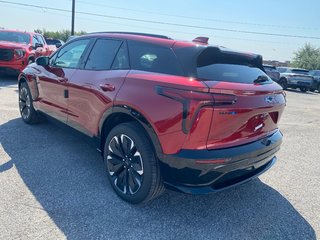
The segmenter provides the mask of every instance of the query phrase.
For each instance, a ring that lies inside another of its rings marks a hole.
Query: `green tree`
[[[293,57],[292,67],[300,68],[304,68],[309,70],[314,69],[320,69],[320,48],[318,48],[314,46],[307,42],[304,46],[294,53],[294,59]]]
[[[53,31],[48,31],[45,29],[36,29],[33,31],[41,34],[46,38],[52,38],[59,39],[65,41],[71,36],[71,31],[67,30]],[[87,33],[84,31],[78,31],[80,32],[75,32],[75,35],[79,36]]]

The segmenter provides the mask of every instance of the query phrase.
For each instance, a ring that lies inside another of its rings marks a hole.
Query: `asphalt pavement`
[[[146,205],[140,206],[129,205],[118,198],[109,184],[100,154],[87,142],[68,131],[48,122],[32,126],[24,124],[19,115],[18,106],[17,79],[13,78],[0,78],[0,239],[185,239],[275,239],[312,240],[320,237],[320,93],[302,93],[298,91],[287,91],[287,106],[281,120],[280,127],[284,135],[284,142],[278,155],[278,162],[267,172],[259,178],[248,183],[219,193],[201,196],[189,195],[168,191],[161,197]]]

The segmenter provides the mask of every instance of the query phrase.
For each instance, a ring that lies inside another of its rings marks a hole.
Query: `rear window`
[[[156,46],[144,43],[144,44],[133,42],[129,42],[129,52],[131,64],[131,68],[137,70],[160,73],[168,74],[173,75],[183,75],[183,72],[179,64],[177,59],[172,50],[173,49],[162,47]]]
[[[244,65],[230,64],[211,64],[211,65],[200,67],[197,68],[198,77],[204,80],[208,80],[228,82],[245,83],[251,83],[255,80],[260,76],[267,76],[263,71],[258,68]]]
[[[283,73],[287,71],[287,68],[277,68],[277,70],[281,73]]]

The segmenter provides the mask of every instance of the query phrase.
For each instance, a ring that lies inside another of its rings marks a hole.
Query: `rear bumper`
[[[198,194],[203,194],[222,190],[245,182],[260,175],[271,167],[276,161],[275,153],[279,150],[282,140],[282,135],[280,131],[276,131],[272,135],[251,143],[239,146],[222,149],[212,150],[181,150],[178,154],[172,155],[166,155],[162,157],[161,166],[162,173],[166,186],[171,189],[187,193]]]

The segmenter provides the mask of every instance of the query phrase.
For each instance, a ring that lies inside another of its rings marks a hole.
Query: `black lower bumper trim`
[[[275,153],[279,150],[282,140],[282,135],[280,131],[277,131],[271,135],[260,140],[244,145],[224,149],[212,150],[183,150],[174,155],[165,155],[161,160],[161,168],[164,181],[168,188],[188,193],[205,193],[218,191],[235,185],[240,184],[260,175],[272,166],[276,160]],[[225,162],[218,161],[215,164],[215,159],[220,160],[225,158]],[[201,159],[201,164],[196,162]]]

